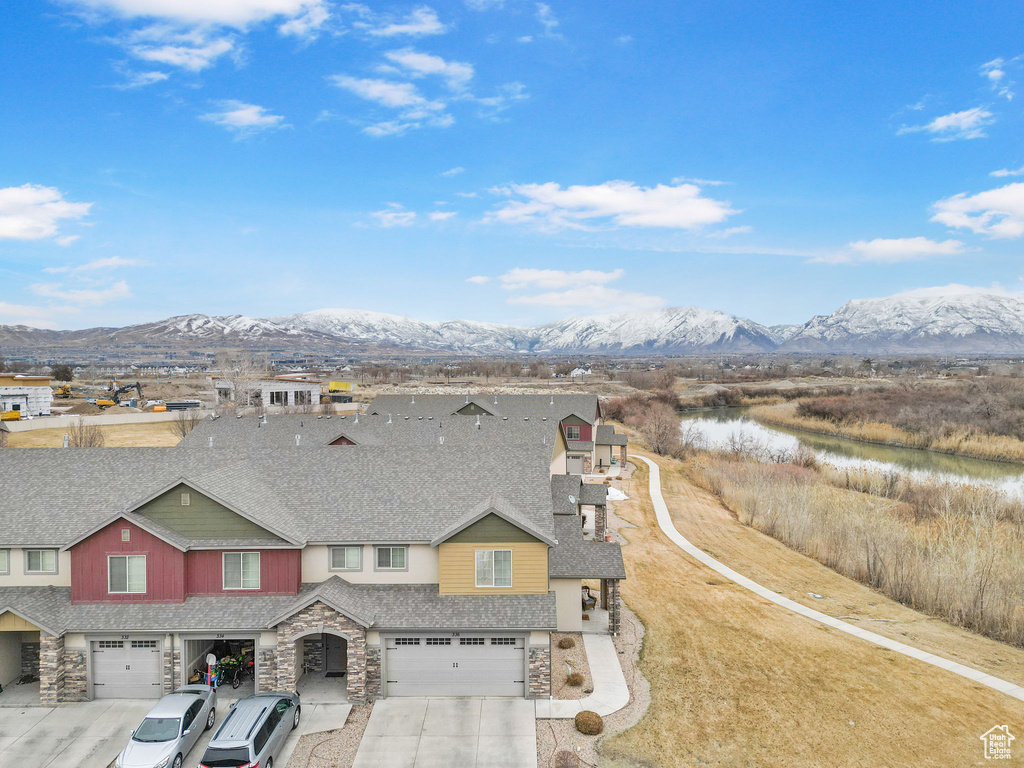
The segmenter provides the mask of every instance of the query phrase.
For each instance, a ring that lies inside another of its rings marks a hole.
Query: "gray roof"
[[[5,488],[0,497],[0,546],[63,546],[150,495],[179,481],[194,483],[199,492],[208,492],[284,538],[302,543],[348,541],[410,543],[429,542],[493,494],[511,500],[521,515],[546,536],[553,539],[550,484],[550,446],[534,444],[508,445],[500,451],[483,451],[471,446],[348,446],[339,462],[334,451],[316,456],[301,448],[221,451],[181,450],[174,448],[33,449],[0,451],[0,473]]]
[[[624,434],[618,434],[612,425],[598,425],[595,430],[595,443],[598,445],[604,445],[623,446],[628,445],[628,436]]]
[[[202,420],[178,445],[182,448],[264,449],[274,447],[287,448],[296,447],[297,435],[299,448],[316,448],[326,446],[343,437],[360,446],[389,445],[430,446],[444,443],[490,447],[513,444],[540,443],[554,447],[553,420],[516,418],[504,419],[481,417],[478,427],[476,417],[424,414],[401,415],[379,415],[361,414],[357,417],[348,415],[328,417],[306,414],[269,415],[265,422],[259,416],[225,417]]]
[[[607,505],[607,488],[604,484],[583,483],[580,490],[580,497],[581,503],[586,505],[603,506]]]
[[[552,500],[552,507],[554,515],[575,515],[579,513],[582,479],[579,475],[567,475],[553,475],[550,481]]]
[[[549,576],[553,578],[609,578],[624,579],[626,575],[620,545],[615,542],[588,541],[583,539],[581,533],[581,519],[573,517],[559,516],[554,519],[558,544],[549,550]]]
[[[436,546],[489,514],[495,514],[540,540],[552,545],[555,541],[544,531],[539,530],[533,523],[530,518],[522,513],[517,507],[501,496],[494,494],[483,501],[471,510],[460,520],[455,521],[433,539],[431,545]]]
[[[0,587],[0,613],[9,609],[48,632],[145,631],[163,630],[194,631],[212,630],[231,631],[267,629],[323,596],[344,606],[346,613],[356,608],[374,629],[435,629],[457,627],[469,628],[552,629],[556,627],[555,598],[553,593],[534,595],[482,595],[450,596],[440,595],[436,584],[406,585],[351,584],[335,576],[321,584],[303,584],[299,596],[226,596],[190,597],[183,603],[142,604],[138,603],[71,604],[69,587]]]
[[[574,415],[591,424],[595,422],[601,413],[598,396],[585,394],[523,395],[491,394],[461,395],[411,394],[379,394],[367,408],[367,413],[419,416],[426,415],[442,416],[453,414],[472,402],[494,417],[523,418],[527,417],[534,419],[545,417],[558,421]]]
[[[593,450],[595,444],[591,441],[575,440],[567,440],[567,449],[570,451],[582,451],[589,452]]]

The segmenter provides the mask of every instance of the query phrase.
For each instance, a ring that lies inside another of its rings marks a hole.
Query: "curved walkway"
[[[630,694],[612,638],[608,635],[584,634],[583,639],[593,682],[593,692],[588,697],[577,700],[558,700],[550,699],[536,701],[536,718],[541,719],[574,718],[579,712],[587,710],[596,712],[603,717],[612,714],[629,704]]]
[[[1015,698],[1024,701],[1024,687],[1001,679],[975,669],[915,648],[875,633],[859,628],[782,596],[760,585],[723,564],[692,544],[678,532],[674,525],[661,491],[660,465],[642,456],[633,455],[629,458],[645,462],[650,467],[649,488],[659,526],[666,536],[687,553],[733,582],[778,605],[812,620],[880,646],[961,676]]]

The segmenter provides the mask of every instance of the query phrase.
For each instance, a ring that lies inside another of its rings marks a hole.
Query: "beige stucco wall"
[[[550,471],[552,475],[566,474],[566,451],[559,451],[554,457],[550,466]]]
[[[0,685],[6,686],[18,678],[21,673],[21,633],[15,632],[0,632]]]
[[[493,543],[444,543],[439,546],[440,569],[439,594],[546,594],[548,590],[548,546],[545,542],[533,541],[527,542]],[[476,550],[512,550],[512,587],[476,587]]]
[[[580,579],[554,579],[550,580],[551,589],[555,592],[556,598],[557,626],[559,631],[572,632],[582,631],[582,613],[581,592],[582,584]]]
[[[372,545],[363,545],[362,571],[333,571],[329,569],[330,560],[329,547],[324,545],[313,545],[305,547],[302,552],[302,581],[312,583],[323,581],[335,575],[353,583],[406,583],[415,584],[438,583],[438,561],[437,550],[426,544],[409,545],[408,558],[408,571],[374,571],[374,549]]]
[[[611,465],[612,446],[606,445],[595,445],[594,459],[595,465],[602,464],[607,467]]]
[[[0,586],[70,586],[71,556],[70,551],[58,552],[58,569],[56,574],[48,574],[30,575],[24,573],[25,565],[25,556],[23,548],[10,548],[10,575],[0,575]]]
[[[65,648],[86,649],[88,645],[85,634],[79,633],[69,633],[65,635]]]

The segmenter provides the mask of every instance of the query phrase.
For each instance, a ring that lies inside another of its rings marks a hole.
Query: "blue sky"
[[[1024,234],[1024,27],[1017,4],[889,3],[832,4],[735,2],[623,3],[505,0],[367,4],[310,0],[16,0],[5,5],[0,86],[0,322],[64,328],[128,324],[192,312],[272,316],[326,307],[370,309],[432,320],[459,318],[528,324],[605,311],[695,305],[770,323],[802,322],[848,300],[955,284],[993,292],[1021,292],[1021,239]]]

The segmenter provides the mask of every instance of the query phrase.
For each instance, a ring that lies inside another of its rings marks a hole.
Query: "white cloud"
[[[605,286],[584,285],[563,291],[549,292],[535,295],[510,297],[507,301],[512,304],[559,307],[593,307],[599,304],[606,312],[618,312],[651,309],[665,306],[666,301],[661,297],[634,292],[629,292]]]
[[[979,286],[971,286],[954,283],[943,286],[926,287],[908,290],[894,294],[892,298],[926,298],[971,295],[992,295],[1019,298],[1024,298],[1024,294],[1019,291],[1009,290],[997,283],[987,287]]]
[[[57,329],[60,325],[53,319],[55,314],[65,314],[77,312],[77,308],[64,306],[35,306],[16,304],[0,301],[0,318],[4,318],[4,324],[13,325],[25,325],[38,328]]]
[[[1015,84],[1007,79],[1007,66],[1017,62],[1020,57],[1008,60],[997,58],[982,65],[979,73],[988,80],[993,91],[998,95],[1011,101],[1014,96],[1013,88]]]
[[[559,22],[551,8],[547,3],[536,3],[536,18],[544,28],[544,35],[549,38],[559,39],[563,37],[557,30]]]
[[[995,238],[1017,238],[1024,235],[1024,183],[1018,182],[973,195],[960,193],[936,202],[931,209],[935,212],[931,220],[953,228],[966,228],[976,233]]]
[[[991,172],[989,175],[995,177],[1010,177],[1024,175],[1024,166],[1016,169],[1002,169]]]
[[[351,3],[341,7],[344,10],[356,14],[360,19],[351,25],[372,36],[381,37],[390,37],[402,35],[419,36],[442,34],[448,31],[446,26],[439,19],[436,12],[428,6],[419,6],[404,17],[400,18],[385,14],[378,14],[364,4]]]
[[[462,62],[447,61],[441,57],[416,51],[410,48],[386,52],[385,57],[403,70],[407,76],[416,77],[435,75],[444,79],[452,90],[460,91],[466,88],[469,82],[474,77],[474,69],[472,65]]]
[[[478,197],[478,192],[455,192],[454,195],[465,198],[474,198]]]
[[[119,267],[124,267],[145,266],[146,262],[136,259],[127,259],[115,256],[98,259],[92,261],[75,267],[70,266],[52,267],[45,268],[41,271],[51,274],[72,273],[79,273]]]
[[[385,107],[399,110],[399,119],[380,122],[368,126],[363,129],[365,133],[375,136],[398,135],[410,129],[420,128],[423,124],[433,127],[447,127],[454,123],[454,117],[444,112],[447,105],[442,102],[425,98],[412,83],[366,78],[357,78],[346,75],[335,75],[330,80],[338,87],[348,91],[359,97]]]
[[[170,76],[165,73],[157,71],[149,71],[145,72],[134,72],[126,74],[126,82],[113,86],[120,90],[131,90],[140,88],[167,80]]]
[[[517,42],[525,44],[533,42],[534,38],[532,35],[525,35],[517,37]]]
[[[587,228],[587,222],[600,219],[614,226],[697,229],[707,225],[719,223],[738,212],[729,203],[702,196],[700,188],[693,184],[659,185],[652,187],[640,187],[631,182],[616,180],[596,185],[576,185],[563,188],[557,183],[515,185],[494,189],[494,193],[520,197],[493,209],[486,217],[485,221],[511,223],[532,223],[548,229],[567,228]]]
[[[747,234],[753,232],[753,227],[749,225],[742,225],[744,226],[739,226],[727,228],[706,233],[706,237],[714,239],[726,239],[735,235],[742,234]]]
[[[434,211],[429,214],[429,219],[432,221],[444,221],[452,218],[457,215],[457,211]]]
[[[953,113],[938,117],[927,124],[918,126],[903,126],[898,130],[899,135],[917,132],[925,132],[933,134],[933,141],[949,141],[961,139],[973,139],[985,137],[984,127],[993,122],[994,114],[980,106],[971,109]]]
[[[306,8],[305,12],[300,15],[290,19],[281,24],[278,29],[282,35],[310,39],[316,38],[330,17],[329,9],[324,5],[317,3]]]
[[[236,100],[226,100],[219,102],[220,111],[202,115],[200,119],[216,124],[235,132],[240,136],[246,136],[259,131],[283,127],[284,116],[271,114],[266,107],[246,103]]]
[[[494,8],[495,9],[499,9],[504,7],[504,0],[465,0],[465,5],[472,10],[482,11]]]
[[[545,290],[552,290],[582,285],[602,285],[619,279],[626,274],[622,268],[607,272],[592,270],[569,271],[531,268],[513,268],[499,277],[505,289],[516,290],[530,287]]]
[[[100,289],[66,289],[61,283],[40,283],[29,286],[33,293],[43,297],[59,299],[76,304],[97,306],[115,299],[132,297],[132,293],[126,281],[121,280],[106,288]]]
[[[32,184],[25,184],[19,187],[0,188],[0,239],[35,240],[57,237],[60,220],[79,220],[89,213],[92,203],[74,203],[64,200],[62,193],[55,188]]]
[[[274,18],[294,18],[308,14],[313,8],[326,6],[323,0],[72,0],[72,5],[82,6],[104,13],[109,13],[126,18],[146,17],[167,19],[188,24],[214,24],[242,28],[254,23]]]
[[[957,255],[963,252],[964,245],[961,241],[950,239],[943,241],[936,241],[921,236],[915,237],[886,239],[878,238],[868,241],[863,240],[849,243],[843,251],[818,257],[812,261],[832,263],[854,263],[858,262],[881,263],[896,263],[933,257]]]
[[[79,239],[80,239],[80,235],[67,235],[54,238],[54,242],[58,245],[65,247],[69,246]]]
[[[700,178],[684,177],[675,177],[671,180],[673,184],[691,183],[700,186],[718,186],[730,184],[729,182],[718,180],[713,180]]]
[[[498,115],[507,109],[515,102],[527,99],[529,95],[525,92],[525,86],[518,82],[511,82],[503,85],[498,88],[496,95],[489,97],[481,97],[473,99],[480,105],[479,115],[485,118],[498,119]]]
[[[417,217],[416,212],[404,210],[402,206],[396,203],[388,203],[388,207],[379,211],[372,212],[371,215],[377,219],[379,226],[384,228],[403,227],[411,226],[415,221]]]
[[[176,67],[192,72],[199,72],[214,64],[218,58],[237,50],[236,35],[205,27],[189,29],[162,23],[158,23],[136,30],[119,40],[129,54],[143,61]]]
[[[452,177],[462,173],[465,171],[465,167],[457,166],[441,173],[442,176],[447,177]]]
[[[476,275],[478,276],[473,276],[466,279],[466,282],[477,284],[484,284],[490,281],[490,277],[481,275]]]

